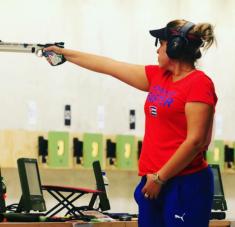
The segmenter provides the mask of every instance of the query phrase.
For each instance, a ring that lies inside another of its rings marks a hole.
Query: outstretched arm
[[[145,67],[142,65],[138,65],[126,63],[114,60],[110,58],[105,57],[77,51],[66,49],[61,48],[54,46],[50,46],[52,47],[45,48],[44,51],[52,51],[58,54],[63,54],[66,60],[78,65],[78,66],[97,72],[105,74],[110,75],[136,88],[144,91],[148,91],[149,85],[145,72]]]

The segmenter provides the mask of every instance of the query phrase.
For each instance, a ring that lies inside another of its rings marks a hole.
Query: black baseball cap
[[[151,30],[149,31],[152,36],[156,38],[155,45],[156,46],[157,46],[158,40],[166,40],[164,41],[168,40],[169,34],[168,34],[169,32],[167,28],[168,27],[164,27],[164,28],[153,30]]]
[[[156,38],[155,45],[156,47],[158,43],[158,40],[162,40],[167,41],[173,36],[177,35],[181,35],[181,29],[171,29],[167,27],[163,27],[165,28],[155,29],[157,30],[151,30],[149,31],[152,36]],[[201,38],[194,35],[188,34],[187,33],[187,38],[190,40],[190,44],[198,47],[202,45],[203,42]],[[188,22],[189,23],[193,24],[194,23]],[[189,26],[193,26],[191,25],[189,24]]]
[[[163,40],[167,40],[167,27],[164,27],[164,28],[153,30],[151,30],[149,31],[151,35],[155,37],[156,38]]]

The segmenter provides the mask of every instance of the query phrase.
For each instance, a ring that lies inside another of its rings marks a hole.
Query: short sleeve
[[[210,105],[215,106],[217,102],[217,97],[215,91],[214,85],[211,79],[205,75],[197,75],[197,76],[193,82],[193,83],[189,91],[186,102],[202,102]]]
[[[155,76],[158,74],[159,70],[159,66],[155,65],[147,65],[146,67],[145,65],[145,70],[146,76],[149,82],[150,85],[151,83],[155,74]]]

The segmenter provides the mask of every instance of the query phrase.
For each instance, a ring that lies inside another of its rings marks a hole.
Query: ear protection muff
[[[190,22],[187,22],[184,26],[180,28],[180,30],[173,31],[169,31],[170,33],[167,40],[167,47],[166,52],[169,58],[176,59],[180,58],[180,57],[188,43],[187,34],[190,29],[194,26],[194,23]]]

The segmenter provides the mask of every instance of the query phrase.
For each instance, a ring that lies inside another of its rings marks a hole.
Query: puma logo
[[[174,216],[175,219],[179,219],[183,221],[184,223],[184,219],[185,213],[181,216],[176,214]]]

